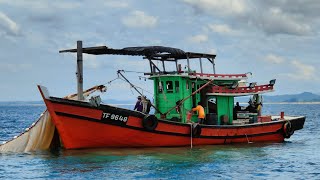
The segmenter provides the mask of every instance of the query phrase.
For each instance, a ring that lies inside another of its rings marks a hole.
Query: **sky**
[[[29,1],[21,0],[0,0],[0,101],[18,101],[41,100],[36,84],[46,85],[51,95],[60,97],[76,92],[76,54],[58,54],[61,49],[76,48],[76,40],[82,40],[84,47],[105,45],[112,48],[121,48],[133,46],[140,46],[159,45],[179,48],[188,52],[210,53],[217,54],[216,60],[216,73],[241,73],[252,72],[252,76],[249,81],[265,84],[272,79],[277,79],[274,94],[290,94],[306,92],[320,93],[320,65],[319,61],[320,45],[319,31],[320,27],[320,2],[316,0],[258,0],[254,1],[244,0],[93,0],[76,0],[72,1],[56,0]],[[98,56],[84,55],[84,89],[100,84],[104,84],[117,77],[116,70],[121,69],[142,72],[150,71],[148,62],[140,57],[112,56]],[[108,91],[101,97],[105,99],[132,100],[138,95],[129,85],[121,80],[116,80],[107,85]],[[146,96],[152,96],[153,87],[150,80],[139,79],[143,74],[126,72],[125,74],[133,83],[142,88]],[[205,65],[207,73],[212,73],[211,65]],[[199,62],[193,62],[195,67]]]

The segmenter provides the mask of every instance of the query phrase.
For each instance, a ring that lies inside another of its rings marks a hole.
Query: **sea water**
[[[196,147],[162,148],[145,148],[101,149],[74,150],[42,151],[27,153],[0,153],[0,179],[122,179],[235,179],[320,179],[320,104],[267,104],[263,106],[263,113],[279,115],[282,110],[287,115],[303,115],[307,117],[304,129],[295,132],[291,138],[282,143],[257,144],[259,143],[235,145],[201,146]],[[0,142],[7,140],[17,135],[36,120],[45,108],[44,104],[32,104],[22,103],[18,104],[2,103],[0,107]]]

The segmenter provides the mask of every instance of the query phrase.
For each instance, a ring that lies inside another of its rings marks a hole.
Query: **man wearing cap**
[[[137,99],[138,99],[134,108],[134,110],[141,112],[142,112],[143,108],[143,105],[141,101],[141,96],[138,96]]]

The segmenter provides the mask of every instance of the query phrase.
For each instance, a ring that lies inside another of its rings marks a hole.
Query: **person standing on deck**
[[[261,116],[262,107],[262,103],[259,103],[257,106],[257,110],[258,116]]]
[[[205,112],[203,107],[202,107],[200,102],[198,102],[198,104],[194,109],[193,107],[192,111],[197,111],[198,113],[198,122],[199,124],[203,124],[205,116]]]
[[[143,105],[141,101],[141,96],[138,96],[137,99],[138,99],[134,108],[134,110],[141,112],[142,112],[143,108]]]
[[[146,96],[143,96],[141,101],[143,108],[142,112],[148,114],[149,114],[151,106],[151,103],[149,99],[148,100]]]

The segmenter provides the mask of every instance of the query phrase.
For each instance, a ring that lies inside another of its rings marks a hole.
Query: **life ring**
[[[154,115],[147,115],[143,118],[142,122],[142,126],[147,130],[152,131],[156,128],[158,124],[158,120],[156,116]]]
[[[201,127],[198,123],[193,123],[192,126],[192,137],[199,137],[201,134],[201,130],[202,132]]]
[[[293,136],[294,133],[294,128],[293,130],[292,126],[290,122],[286,122],[283,126],[283,133],[285,138],[290,138],[292,134]]]

